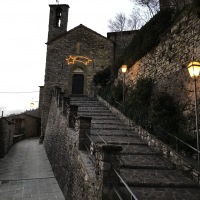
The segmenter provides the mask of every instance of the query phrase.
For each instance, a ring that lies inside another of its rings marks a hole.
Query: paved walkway
[[[50,164],[45,152],[43,145],[39,144],[38,138],[24,140],[14,145],[7,155],[4,158],[0,159],[0,200],[61,200],[65,200],[52,171]]]

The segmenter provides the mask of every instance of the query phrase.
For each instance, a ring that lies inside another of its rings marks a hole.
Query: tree
[[[143,17],[141,13],[142,13],[140,9],[133,8],[132,12],[128,18],[126,16],[124,13],[120,13],[116,14],[114,20],[109,20],[108,28],[112,31],[115,32],[119,32],[131,30],[136,30],[140,29],[142,25],[146,22]]]
[[[148,9],[149,12],[152,18],[159,10],[159,0],[131,0],[138,5]]]
[[[128,29],[127,24],[127,19],[124,13],[117,13],[114,19],[115,20],[111,20],[110,18],[108,27],[111,31],[115,32],[118,32],[123,31]]]

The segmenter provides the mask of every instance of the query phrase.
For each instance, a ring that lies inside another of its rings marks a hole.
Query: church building
[[[69,5],[64,4],[58,4],[54,5],[50,5],[49,26],[47,46],[45,77],[45,83],[40,88],[39,112],[42,120],[42,133],[44,134],[49,112],[51,100],[52,92],[56,85],[58,87],[69,96],[74,95],[94,96],[93,78],[94,74],[108,67],[114,66],[114,63],[117,57],[117,54],[120,50],[119,45],[116,45],[116,41],[119,41],[119,37],[122,37],[121,34],[112,33],[108,33],[108,37],[105,37],[85,26],[81,24],[72,29],[67,31]],[[123,33],[124,37],[128,36],[129,41],[134,32],[132,31],[127,31]]]

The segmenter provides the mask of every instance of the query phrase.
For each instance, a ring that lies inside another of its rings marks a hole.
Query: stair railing
[[[191,145],[170,133],[160,128],[159,131],[157,127],[153,127],[152,123],[148,120],[143,120],[142,123],[142,125],[138,123],[138,125],[144,128],[145,129],[150,133],[155,136],[162,141],[167,144],[173,149],[180,153],[182,156],[186,156],[187,153],[188,152],[183,150],[181,151],[180,152],[180,148],[184,146],[195,152],[193,155],[194,155],[193,159],[192,160],[196,162],[197,162],[197,159],[195,157],[196,154],[200,154],[200,151],[196,148]],[[112,106],[119,110],[129,121],[134,121],[128,117],[124,112],[125,110],[125,106],[117,101],[113,99],[111,100],[114,101],[114,106],[112,103]],[[168,144],[167,142],[170,138],[174,141],[174,145],[173,147],[173,143],[169,142]],[[187,156],[188,157],[186,158],[191,160],[191,156]],[[112,97],[108,96],[106,97],[109,99]],[[117,104],[118,106],[116,106]],[[119,108],[117,107],[119,106]],[[163,133],[165,134],[162,134]],[[169,137],[166,137],[167,136]]]
[[[130,188],[124,180],[117,171],[117,170],[113,168],[113,172],[114,171],[116,175],[120,180],[123,184],[129,193],[130,195],[131,200],[138,200],[138,199],[134,193],[132,192]],[[90,147],[89,149],[86,143],[84,143],[84,144],[87,151],[90,152],[91,156],[93,162],[95,163],[95,143],[92,139],[88,134],[86,134],[88,138],[90,141]],[[113,186],[114,191],[119,199],[122,200],[124,200],[121,196],[118,190]],[[97,133],[97,135],[101,140],[104,144],[108,145],[108,143],[102,138],[100,134]]]
[[[130,194],[130,199],[133,200],[138,200],[138,199],[135,194],[134,194],[130,188],[120,175],[117,171],[118,170],[116,170],[113,168],[114,171],[120,180],[124,185]],[[123,199],[119,193],[114,186],[114,190],[120,200],[124,200]]]

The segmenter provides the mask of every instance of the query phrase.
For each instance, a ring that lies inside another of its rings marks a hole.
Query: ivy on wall
[[[165,9],[156,14],[155,16],[140,29],[132,40],[128,47],[126,49],[123,55],[124,62],[130,67],[147,53],[155,47],[157,46],[160,41],[162,36],[168,29],[173,22],[175,18],[174,10],[170,9]]]

